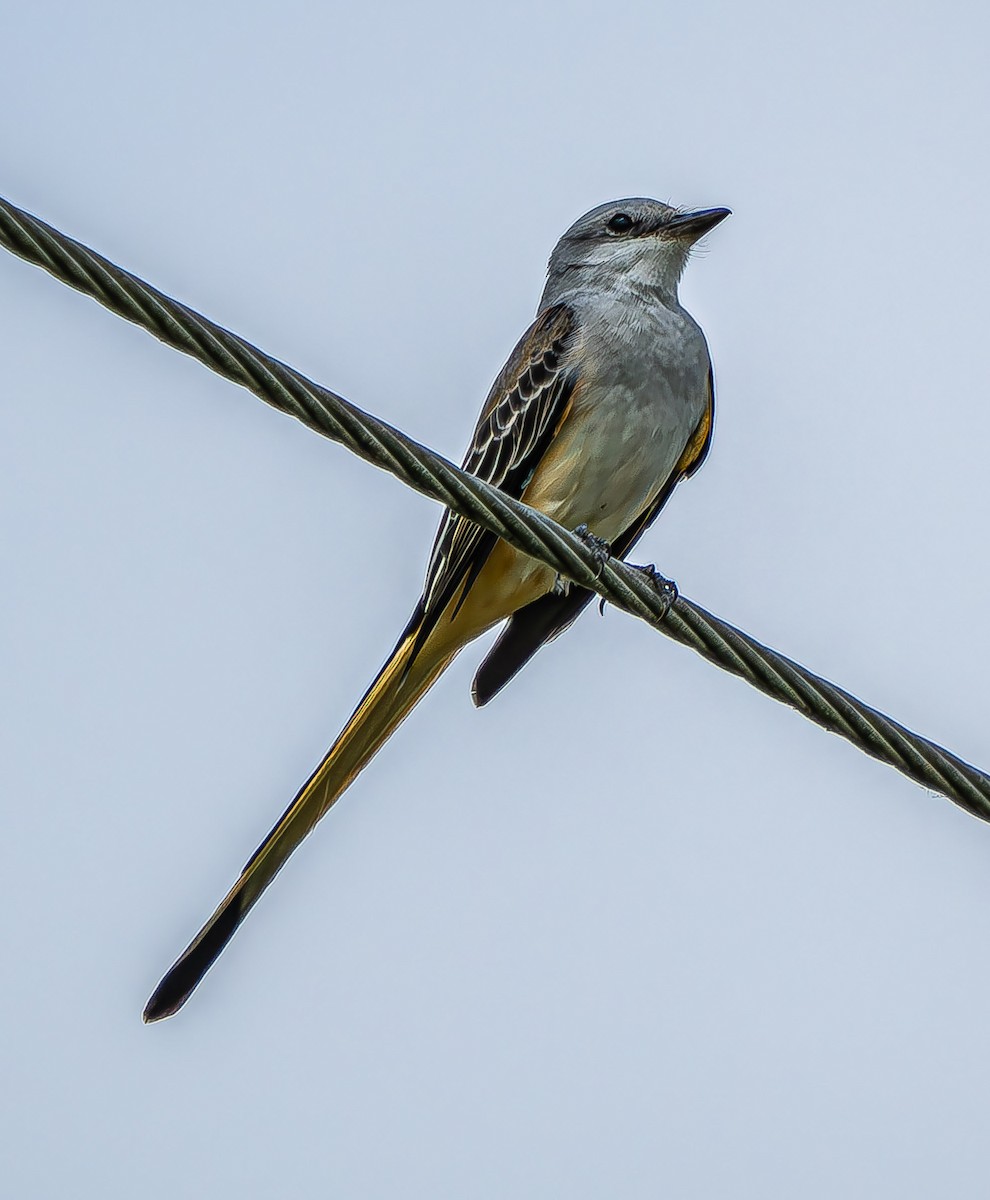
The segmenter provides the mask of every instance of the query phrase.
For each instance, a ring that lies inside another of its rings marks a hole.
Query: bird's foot
[[[661,575],[656,569],[655,564],[652,563],[633,567],[645,575],[664,604],[662,616],[664,617],[678,599],[679,593],[676,582]]]
[[[611,546],[607,541],[591,533],[587,524],[582,523],[572,532],[593,551],[597,564],[596,577],[600,575],[605,564],[611,555]],[[557,596],[568,596],[571,586],[571,581],[557,574],[551,593]]]
[[[652,585],[655,591],[664,603],[661,619],[665,616],[678,598],[679,594],[677,586],[675,582],[661,575],[656,569],[655,564],[650,563],[645,565],[628,564],[631,568],[644,574]],[[602,597],[599,604],[599,612],[603,615],[606,602],[606,598]]]
[[[597,575],[600,576],[604,565],[611,556],[611,546],[608,541],[592,533],[587,524],[581,524],[572,532],[591,549],[597,562]]]

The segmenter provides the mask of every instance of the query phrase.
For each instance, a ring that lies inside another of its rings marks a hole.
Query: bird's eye
[[[632,229],[634,222],[633,218],[627,213],[621,212],[612,216],[608,221],[606,227],[611,233],[624,233]]]

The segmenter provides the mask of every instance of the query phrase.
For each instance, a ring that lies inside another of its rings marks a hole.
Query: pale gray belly
[[[707,404],[706,385],[695,379],[679,394],[659,379],[652,386],[633,388],[624,382],[589,385],[575,400],[575,407],[533,480],[525,499],[568,528],[587,523],[592,532],[613,541],[637,519],[669,478],[703,416]]]

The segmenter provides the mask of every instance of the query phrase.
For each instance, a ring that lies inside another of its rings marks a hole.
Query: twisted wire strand
[[[43,222],[0,198],[0,244],[51,274],[277,408],[495,534],[699,654],[927,788],[943,794],[975,816],[990,821],[990,777],[983,772],[679,595],[671,602],[672,588],[660,586],[644,572],[611,557],[603,564],[589,545],[539,512],[499,492],[377,418],[365,412]]]

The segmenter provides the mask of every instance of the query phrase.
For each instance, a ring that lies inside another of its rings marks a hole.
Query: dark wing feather
[[[516,346],[490,391],[462,467],[516,499],[520,497],[567,411],[577,379],[573,353],[575,318],[568,306],[558,305],[545,309]],[[422,620],[417,638],[417,648],[423,644],[460,589],[458,605],[481,570],[497,540],[496,536],[448,510],[441,521],[430,559],[423,596],[412,621]]]
[[[544,595],[513,614],[478,670],[472,684],[472,696],[477,706],[483,706],[501,690],[543,645],[557,637],[572,624],[595,595],[592,591],[572,585],[566,595]],[[714,422],[714,391],[712,375],[709,371],[709,403],[705,416],[692,437],[676,469],[640,517],[611,544],[612,555],[623,560],[664,506],[679,481],[692,475],[700,466],[709,450]]]

